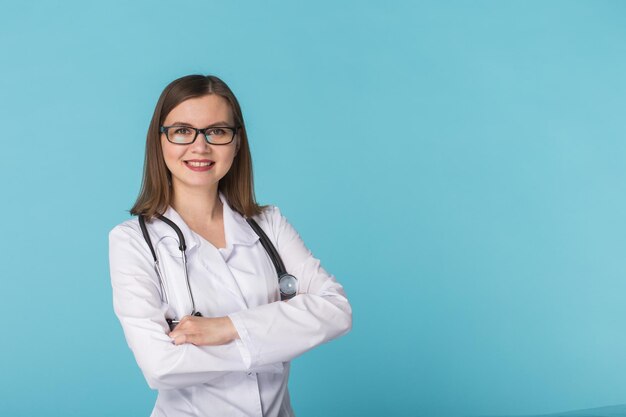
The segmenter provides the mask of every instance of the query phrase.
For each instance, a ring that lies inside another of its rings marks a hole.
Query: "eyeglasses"
[[[207,143],[214,145],[226,145],[232,142],[238,129],[237,127],[219,126],[208,127],[203,129],[199,129],[188,126],[160,126],[160,132],[165,134],[167,139],[170,143],[184,145],[193,143],[196,139],[199,133],[202,133]]]

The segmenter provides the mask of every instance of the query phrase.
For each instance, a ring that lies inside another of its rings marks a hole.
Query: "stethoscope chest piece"
[[[296,295],[298,287],[298,281],[296,277],[288,273],[287,272],[284,264],[278,252],[266,234],[258,224],[256,221],[251,218],[246,218],[246,220],[259,237],[262,245],[265,249],[275,267],[278,277],[279,288],[281,297],[281,301],[287,300],[292,298]]]
[[[283,273],[279,278],[279,287],[282,299],[289,299],[295,296],[297,291],[298,286],[298,282],[296,277],[287,273]]]
[[[246,218],[246,220],[259,237],[262,245],[264,247],[276,269],[278,280],[281,300],[287,300],[292,298],[297,294],[298,286],[298,281],[296,277],[286,272],[286,269],[278,252],[265,233],[257,223],[251,218]],[[178,237],[178,248],[182,255],[185,281],[192,309],[190,315],[197,316],[202,316],[196,309],[188,274],[186,256],[186,245],[182,231],[174,222],[162,215],[157,215],[156,217],[171,227],[176,233]],[[150,250],[153,257],[155,270],[161,287],[162,297],[166,303],[168,303],[166,291],[162,275],[160,271],[158,259],[147,229],[145,216],[139,214],[139,222],[142,234]],[[173,319],[167,319],[168,324],[172,330],[179,322],[179,320]]]

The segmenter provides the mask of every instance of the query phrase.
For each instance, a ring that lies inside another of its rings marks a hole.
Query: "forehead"
[[[182,102],[172,109],[165,119],[163,124],[170,124],[174,122],[184,122],[196,126],[203,126],[212,124],[216,122],[225,122],[232,124],[233,120],[232,111],[229,102],[224,98],[215,94],[211,94],[205,96],[189,99]]]

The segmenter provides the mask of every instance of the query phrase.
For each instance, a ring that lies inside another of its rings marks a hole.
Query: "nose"
[[[192,151],[198,153],[203,153],[210,152],[211,148],[210,144],[207,143],[204,133],[199,132],[195,140],[190,146]]]

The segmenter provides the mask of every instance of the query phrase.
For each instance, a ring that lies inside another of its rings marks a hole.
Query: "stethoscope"
[[[290,299],[296,295],[298,284],[297,278],[287,272],[281,258],[276,249],[268,237],[254,219],[250,218],[245,219],[259,237],[262,245],[268,254],[277,272],[281,299],[283,301]],[[201,313],[197,311],[189,281],[186,256],[186,245],[184,237],[179,227],[171,220],[162,215],[155,216],[168,225],[174,230],[178,237],[179,249],[181,251],[184,274],[188,295],[192,308],[191,316],[201,316]],[[160,268],[158,259],[150,237],[147,230],[146,221],[144,215],[139,215],[138,218],[143,237],[148,245],[154,260],[154,266],[160,285],[163,301],[169,305],[165,283]],[[165,319],[172,330],[178,324],[180,320],[172,319]]]

